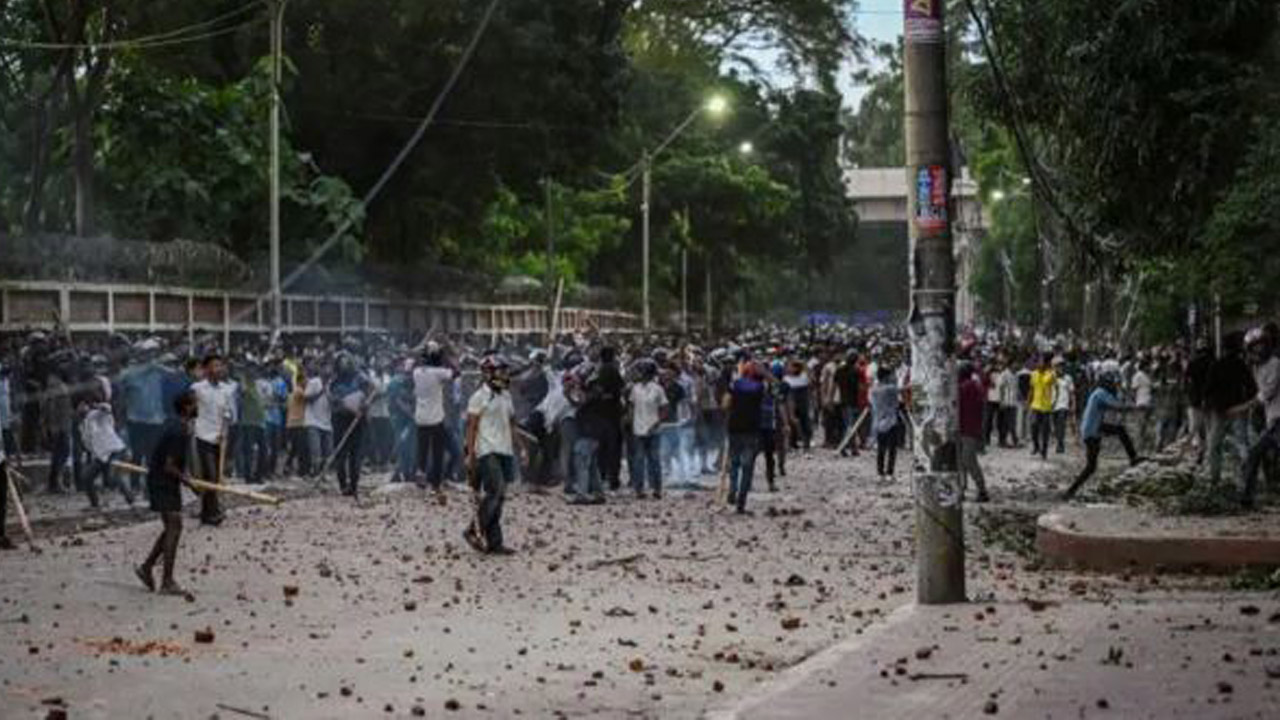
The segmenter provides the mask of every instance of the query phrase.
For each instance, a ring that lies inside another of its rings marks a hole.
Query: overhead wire
[[[23,50],[83,50],[146,49],[194,42],[227,34],[266,21],[265,16],[240,21],[234,25],[207,32],[203,30],[263,6],[257,0],[210,19],[162,32],[128,39],[101,42],[69,43],[24,40],[0,36],[0,47]]]

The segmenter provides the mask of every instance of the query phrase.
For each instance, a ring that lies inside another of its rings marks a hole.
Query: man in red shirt
[[[982,503],[989,500],[984,477],[978,457],[983,435],[983,413],[986,400],[986,391],[973,366],[966,363],[960,368],[959,405],[959,468],[962,488],[967,488],[967,480],[969,476],[973,477],[977,490],[976,502]]]

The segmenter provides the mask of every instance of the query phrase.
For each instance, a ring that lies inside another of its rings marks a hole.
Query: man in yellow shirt
[[[1031,391],[1029,401],[1032,418],[1033,455],[1038,454],[1046,460],[1050,440],[1057,381],[1056,374],[1052,368],[1050,355],[1046,353],[1040,357],[1038,366],[1031,374]]]

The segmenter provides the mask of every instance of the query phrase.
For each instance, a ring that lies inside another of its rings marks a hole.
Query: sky
[[[894,42],[902,33],[903,25],[902,14],[902,0],[861,0],[855,17],[856,29],[868,42],[870,46],[885,42]],[[852,74],[858,67],[857,63],[850,61],[838,80],[847,107],[856,109],[867,88],[855,86]]]

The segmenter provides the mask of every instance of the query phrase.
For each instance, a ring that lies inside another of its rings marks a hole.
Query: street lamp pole
[[[643,280],[642,300],[643,304],[643,327],[647,333],[651,328],[650,289],[650,222],[651,200],[651,169],[653,159],[659,155],[691,125],[701,112],[706,112],[714,116],[722,115],[727,109],[727,102],[722,96],[713,96],[704,106],[696,108],[651,152],[647,149],[643,152],[640,162],[642,174],[642,246]]]

